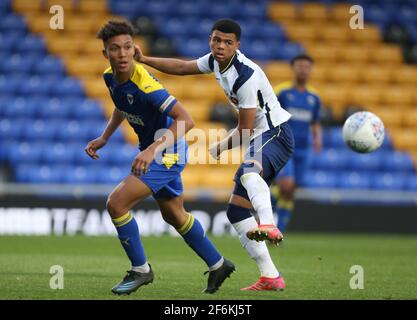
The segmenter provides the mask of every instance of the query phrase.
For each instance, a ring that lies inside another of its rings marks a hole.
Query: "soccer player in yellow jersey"
[[[103,56],[109,60],[110,66],[104,73],[103,77],[115,106],[113,113],[104,131],[101,136],[89,142],[85,150],[90,157],[96,160],[99,158],[97,150],[103,147],[120,124],[126,119],[140,138],[139,151],[132,164],[131,172],[111,193],[107,201],[107,209],[117,230],[120,241],[132,265],[131,269],[120,283],[112,288],[113,294],[128,294],[153,281],[154,277],[151,267],[147,260],[140,238],[138,226],[130,210],[142,200],[152,195],[160,209],[164,220],[176,228],[185,241],[205,262],[209,269],[208,285],[204,292],[213,293],[218,290],[222,283],[235,269],[234,265],[223,257],[207,237],[199,221],[186,211],[183,206],[181,174],[187,162],[187,145],[183,135],[194,126],[192,118],[178,101],[141,65],[134,62],[135,46],[133,41],[134,29],[130,23],[123,21],[110,21],[101,28],[97,36],[104,43]]]

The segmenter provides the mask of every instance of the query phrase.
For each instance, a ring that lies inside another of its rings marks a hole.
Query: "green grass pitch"
[[[168,236],[158,237],[145,237],[143,241],[148,258],[154,269],[155,277],[154,283],[144,287],[129,296],[117,297],[110,292],[110,288],[120,280],[130,266],[116,237],[22,237],[0,236],[0,299],[167,299],[171,300],[216,299],[279,299],[417,299],[417,236],[381,235],[352,235],[287,233],[284,246],[270,248],[273,258],[287,283],[287,289],[282,292],[243,292],[239,288],[252,284],[258,277],[258,272],[254,262],[250,260],[236,237],[210,237],[221,252],[235,263],[237,270],[223,285],[215,295],[209,295],[201,293],[206,283],[207,275],[203,276],[206,266],[181,239]],[[49,283],[52,276],[49,272],[52,265],[61,265],[64,269],[64,290],[51,290]],[[349,271],[352,265],[361,265],[364,271],[364,289],[352,290],[349,285],[352,275]]]

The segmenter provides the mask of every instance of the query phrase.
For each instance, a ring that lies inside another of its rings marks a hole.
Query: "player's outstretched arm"
[[[97,155],[97,150],[103,147],[114,132],[120,125],[124,119],[123,115],[120,111],[115,108],[110,119],[107,124],[106,127],[101,136],[93,140],[88,143],[85,149],[86,153],[93,159],[95,160],[99,158],[98,153]]]
[[[147,65],[167,74],[180,75],[185,75],[202,74],[197,65],[197,60],[193,60],[189,61],[179,59],[169,58],[161,58],[144,56],[139,46],[135,46],[135,60],[139,62]]]
[[[131,171],[134,175],[139,176],[143,173],[146,172],[149,166],[154,159],[157,153],[171,146],[179,139],[185,135],[188,131],[194,127],[194,123],[190,115],[178,101],[167,115],[174,119],[173,123],[163,135],[152,143],[149,147],[136,156],[132,165]]]

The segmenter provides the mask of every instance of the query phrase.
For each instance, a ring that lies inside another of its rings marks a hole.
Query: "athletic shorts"
[[[181,177],[181,173],[185,168],[187,161],[187,157],[186,152],[179,152],[181,153],[164,154],[163,156],[156,159],[151,163],[146,173],[142,175],[138,178],[152,190],[153,196],[155,199],[160,198],[172,198],[180,196],[183,191],[183,186]]]
[[[245,162],[254,160],[256,162],[262,165],[261,175],[268,185],[270,185],[274,179],[291,157],[294,151],[294,139],[291,128],[287,122],[265,132],[251,141],[250,145],[246,154],[244,161],[239,168],[234,178],[235,184],[234,194],[241,196],[249,200],[246,190],[241,184],[240,180],[241,172],[247,170],[247,166]],[[254,171],[256,171],[256,165],[253,165]]]

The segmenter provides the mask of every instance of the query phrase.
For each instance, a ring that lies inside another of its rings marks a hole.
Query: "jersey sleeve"
[[[197,59],[197,65],[200,72],[205,73],[212,73],[214,69],[214,59],[211,53]]]
[[[167,90],[165,89],[159,89],[159,90],[148,93],[147,97],[149,102],[163,114],[167,114],[171,111],[173,107],[177,102],[176,98],[169,94]]]
[[[321,102],[319,97],[317,97],[315,106],[313,112],[312,123],[316,123],[319,122],[320,118],[320,114]]]
[[[258,94],[256,88],[257,88],[256,84],[256,80],[254,76],[252,76],[239,88],[236,94],[237,96],[238,104],[238,108],[246,109],[251,108],[256,108],[258,105]]]

